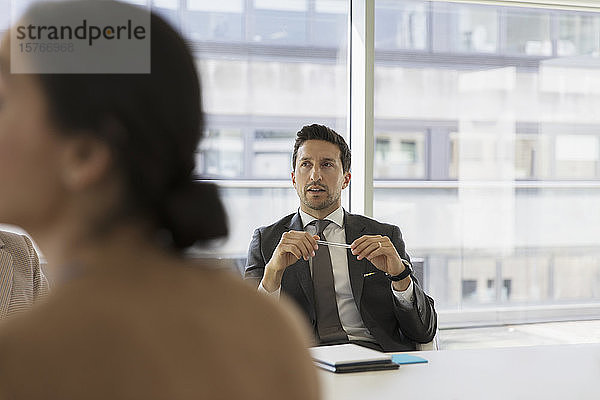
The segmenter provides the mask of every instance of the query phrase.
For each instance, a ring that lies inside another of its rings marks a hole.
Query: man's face
[[[348,186],[350,179],[350,172],[344,173],[342,166],[339,147],[332,143],[320,140],[307,140],[298,150],[295,168],[292,174],[292,181],[301,201],[301,209],[311,215],[318,217],[324,217],[336,209],[341,205],[341,191]]]

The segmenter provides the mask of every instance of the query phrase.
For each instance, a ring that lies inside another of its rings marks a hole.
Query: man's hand
[[[288,231],[282,235],[281,239],[275,250],[271,259],[265,267],[265,272],[261,283],[264,289],[271,293],[280,287],[283,273],[287,267],[293,264],[301,258],[308,261],[309,258],[314,256],[318,247],[316,240],[320,238],[316,235],[311,235],[307,232],[301,231]]]
[[[400,274],[405,270],[405,266],[388,236],[374,235],[364,235],[354,241],[351,245],[351,251],[353,255],[356,255],[358,260],[365,258],[371,262],[376,268],[393,276]],[[406,290],[410,283],[410,276],[400,281],[393,283],[394,289],[401,291]]]

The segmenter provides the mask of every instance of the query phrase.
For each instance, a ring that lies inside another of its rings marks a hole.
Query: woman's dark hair
[[[170,232],[173,247],[181,249],[198,242],[227,235],[226,216],[216,188],[211,185],[194,181],[195,152],[203,131],[203,119],[201,105],[200,83],[193,57],[181,36],[159,16],[150,14],[150,74],[42,74],[38,75],[50,108],[50,115],[66,135],[82,131],[89,132],[110,145],[116,165],[116,169],[124,178],[126,183],[124,204],[120,217],[132,216],[150,220],[158,230]],[[35,21],[37,15],[50,12],[60,15],[75,6],[89,5],[95,1],[76,0],[41,4],[30,8],[24,18],[28,21]],[[126,4],[114,2],[111,6],[124,13],[146,13],[149,11]]]
[[[323,140],[334,144],[338,146],[340,150],[340,155],[343,172],[345,173],[350,171],[351,163],[351,152],[344,138],[332,129],[323,125],[315,124],[311,124],[303,127],[297,134],[293,151],[292,164],[292,170],[295,170],[298,150],[306,140]]]

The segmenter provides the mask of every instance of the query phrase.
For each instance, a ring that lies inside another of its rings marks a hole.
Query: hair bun
[[[163,219],[163,227],[171,233],[175,248],[185,248],[191,246],[197,242],[220,238],[226,236],[228,232],[226,212],[218,194],[218,189],[214,184],[190,181],[171,192],[164,206]]]

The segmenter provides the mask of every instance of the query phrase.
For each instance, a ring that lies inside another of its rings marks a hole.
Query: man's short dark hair
[[[298,149],[302,146],[305,141],[312,140],[323,140],[334,144],[338,146],[340,150],[340,155],[343,171],[345,173],[350,171],[351,161],[351,152],[344,138],[332,129],[323,125],[315,124],[305,126],[297,133],[293,152],[292,165],[292,169],[295,170]]]

